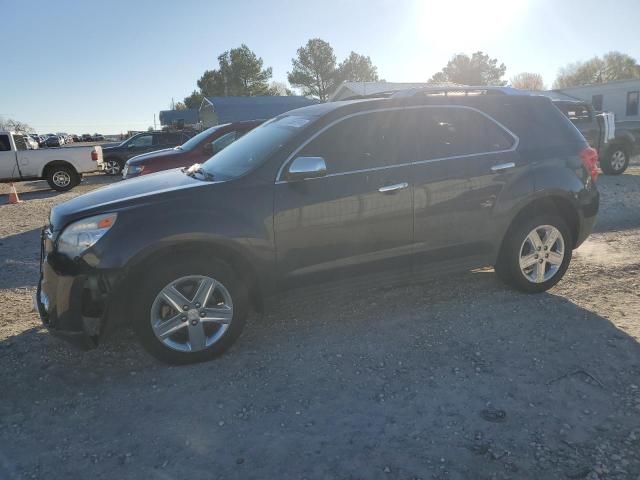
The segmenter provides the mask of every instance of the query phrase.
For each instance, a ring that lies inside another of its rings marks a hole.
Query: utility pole
[[[153,122],[154,126],[154,130],[158,129],[156,127],[156,116],[154,112],[154,118]]]

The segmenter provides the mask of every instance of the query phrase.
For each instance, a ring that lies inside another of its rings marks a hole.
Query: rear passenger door
[[[280,178],[275,187],[275,214],[274,223],[278,265],[286,286],[299,285],[306,278],[334,280],[347,276],[392,269],[401,272],[408,266],[412,249],[413,214],[410,162],[416,159],[415,142],[410,142],[409,129],[402,111],[364,112],[341,120],[320,133],[293,156],[321,157],[326,161],[327,173],[324,177],[292,182]]]
[[[444,260],[487,255],[491,253],[494,228],[494,207],[505,185],[515,176],[520,175],[525,167],[515,150],[517,139],[489,117],[474,109],[455,106],[433,107],[422,108],[418,136],[421,161],[414,163],[413,177],[415,183],[414,192],[416,254],[424,260]]]

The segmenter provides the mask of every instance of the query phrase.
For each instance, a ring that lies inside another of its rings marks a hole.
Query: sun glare
[[[503,36],[513,23],[522,13],[527,4],[527,0],[487,0],[481,1],[473,0],[437,1],[418,0],[416,20],[418,23],[417,27],[420,37],[436,48],[444,47],[448,50],[463,51],[478,49],[490,42]]]

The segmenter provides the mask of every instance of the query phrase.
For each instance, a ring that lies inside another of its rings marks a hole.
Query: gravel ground
[[[602,206],[597,231],[577,252],[565,279],[548,293],[531,297],[504,288],[490,271],[478,271],[409,287],[383,288],[347,296],[284,302],[275,312],[251,318],[241,339],[226,355],[213,362],[186,367],[167,367],[151,359],[134,342],[130,332],[122,332],[99,349],[82,354],[44,332],[30,306],[38,271],[38,232],[51,206],[109,180],[104,176],[91,176],[71,193],[35,192],[43,183],[19,184],[25,204],[0,206],[0,478],[52,479],[164,479],[268,478],[291,479],[503,479],[639,479],[640,475],[640,165],[637,161],[622,177],[601,177]]]

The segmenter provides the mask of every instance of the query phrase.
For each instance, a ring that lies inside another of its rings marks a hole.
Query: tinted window
[[[319,156],[325,158],[328,173],[347,172],[411,162],[416,160],[415,141],[411,141],[412,132],[415,128],[414,124],[415,114],[410,110],[396,110],[392,111],[366,113],[347,118],[330,127],[313,140],[300,151],[298,156]]]
[[[485,116],[473,110],[456,108],[428,108],[420,111],[419,129],[417,138],[420,145],[421,159],[431,159],[492,152],[507,150],[513,146],[514,139],[494,122]]]
[[[0,151],[10,151],[11,149],[9,137],[8,135],[0,135]]]
[[[162,133],[164,134],[154,135],[154,145],[176,145],[180,143],[180,133]]]
[[[16,148],[16,150],[20,151],[27,150],[28,148],[25,140],[22,135],[14,135],[13,137]]]
[[[634,92],[628,92],[627,95],[626,116],[637,116],[639,108],[639,100],[640,92],[636,91]]]
[[[592,105],[594,110],[598,111],[602,111],[603,107],[603,96],[604,95],[601,94],[597,95],[593,95],[592,98]]]
[[[131,139],[128,143],[128,145],[132,145],[136,147],[148,147],[152,145],[153,141],[153,135],[141,135],[139,136]]]
[[[591,116],[588,107],[584,105],[568,103],[566,104],[557,104],[558,108],[574,123],[587,123],[591,121]]]
[[[276,151],[285,145],[309,126],[314,118],[295,115],[284,115],[266,123],[253,130],[205,162],[202,167],[209,173],[220,180],[240,176],[261,165]]]
[[[215,140],[211,142],[213,149],[212,151],[214,154],[222,150],[228,146],[236,140],[236,132],[232,131],[225,134]]]

